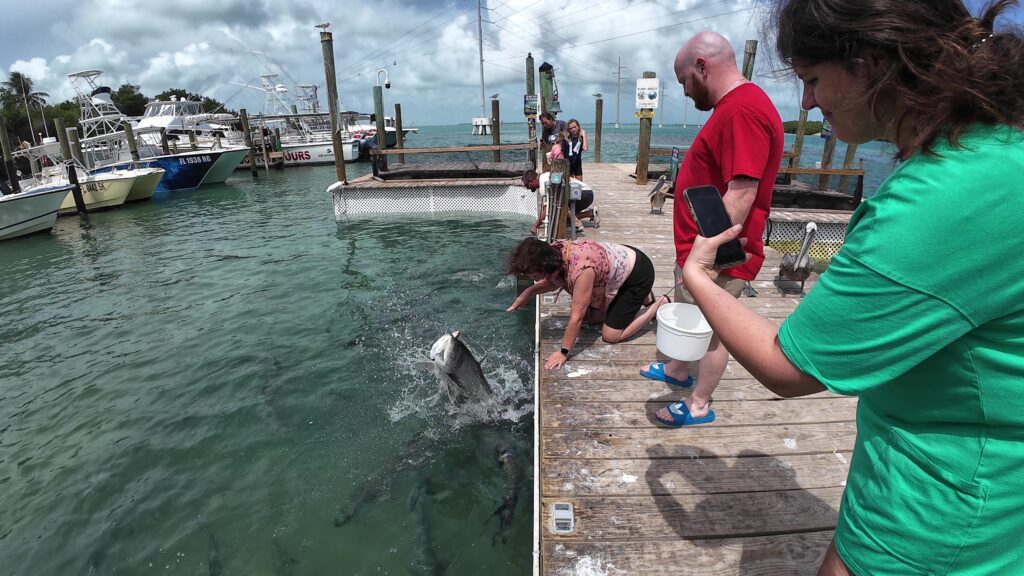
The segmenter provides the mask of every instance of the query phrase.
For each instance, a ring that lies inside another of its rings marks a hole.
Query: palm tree
[[[30,102],[42,109],[46,102],[45,99],[49,97],[48,93],[40,92],[33,92],[33,80],[21,72],[11,71],[8,81],[2,83],[3,87],[22,99],[26,112],[33,144],[37,144],[30,111]],[[45,128],[45,115],[44,117],[44,130]],[[48,135],[48,129],[46,131]]]

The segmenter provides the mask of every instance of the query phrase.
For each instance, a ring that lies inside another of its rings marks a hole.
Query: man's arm
[[[759,180],[740,175],[729,181],[726,193],[723,198],[725,205],[733,224],[744,224],[751,208],[757,195],[758,190]]]

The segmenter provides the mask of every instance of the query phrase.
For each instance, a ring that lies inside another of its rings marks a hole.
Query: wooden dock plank
[[[689,394],[689,389],[679,389],[641,377],[638,369],[661,357],[656,350],[654,324],[626,342],[609,346],[600,339],[599,325],[586,324],[562,371],[539,370],[537,458],[539,574],[814,574],[831,538],[856,433],[856,400],[826,392],[798,399],[780,399],[758,383],[747,370],[731,359],[715,398],[716,422],[677,431],[658,424],[652,415],[660,408]],[[655,294],[671,290],[675,253],[672,237],[671,199],[662,214],[651,214],[647,193],[654,182],[639,187],[630,176],[634,165],[584,165],[584,180],[593,187],[602,218],[601,228],[586,228],[581,237],[633,245],[644,251],[656,265]],[[765,265],[751,285],[758,293],[740,302],[779,324],[800,304],[802,296],[785,292],[799,286],[775,278],[782,255],[768,247]],[[559,348],[569,312],[569,298],[564,295],[554,301],[542,297],[538,303],[538,363]],[[577,528],[570,534],[554,533],[549,515],[554,502],[573,503]],[[779,213],[780,220],[846,222],[850,213],[786,210]],[[812,290],[817,276],[811,277],[804,290]]]

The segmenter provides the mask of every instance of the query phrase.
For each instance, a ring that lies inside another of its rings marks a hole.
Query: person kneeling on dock
[[[528,275],[535,283],[518,296],[507,311],[517,310],[537,295],[563,289],[572,296],[570,317],[563,336],[561,349],[551,354],[545,363],[547,369],[560,369],[565,362],[585,320],[592,322],[602,322],[602,339],[609,343],[618,343],[632,336],[653,319],[659,307],[669,301],[666,295],[656,300],[651,292],[655,277],[654,265],[643,252],[630,246],[590,240],[559,240],[550,244],[529,236],[512,250],[508,266],[508,273]]]
[[[590,186],[572,177],[571,182],[577,182],[582,186],[581,199],[576,202],[576,225],[577,231],[582,231],[583,224],[581,219],[588,218],[593,227],[599,227],[600,221],[597,208],[592,206],[594,201],[594,191]],[[533,170],[528,170],[523,174],[522,179],[523,185],[541,195],[550,178],[550,172],[539,174]],[[531,235],[537,235],[546,217],[547,207],[541,201],[537,219],[530,229]]]

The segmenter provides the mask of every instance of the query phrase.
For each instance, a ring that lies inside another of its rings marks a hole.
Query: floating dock
[[[732,359],[714,398],[717,421],[708,425],[675,429],[658,425],[653,413],[689,393],[639,376],[639,369],[662,356],[656,352],[654,325],[627,342],[613,345],[602,343],[597,327],[585,327],[566,366],[558,372],[543,370],[543,361],[558,348],[568,316],[570,300],[563,294],[556,303],[542,295],[537,306],[537,386],[535,467],[535,573],[547,576],[604,574],[659,575],[815,574],[832,536],[854,442],[856,399],[825,393],[787,401],[774,396]],[[661,215],[650,214],[649,186],[638,186],[630,176],[634,167],[626,164],[585,164],[584,180],[593,187],[602,218],[600,229],[586,228],[583,237],[632,245],[644,250],[656,266],[655,294],[666,293],[672,286],[674,255],[671,202]],[[800,303],[800,295],[782,294],[775,278],[782,254],[766,247],[767,261],[752,286],[758,294],[740,301],[779,323]],[[778,210],[773,216],[776,237],[796,235],[808,220],[836,227],[839,243],[848,212]],[[556,532],[551,511],[572,504],[571,532]],[[805,289],[812,289],[817,276],[813,274]]]

